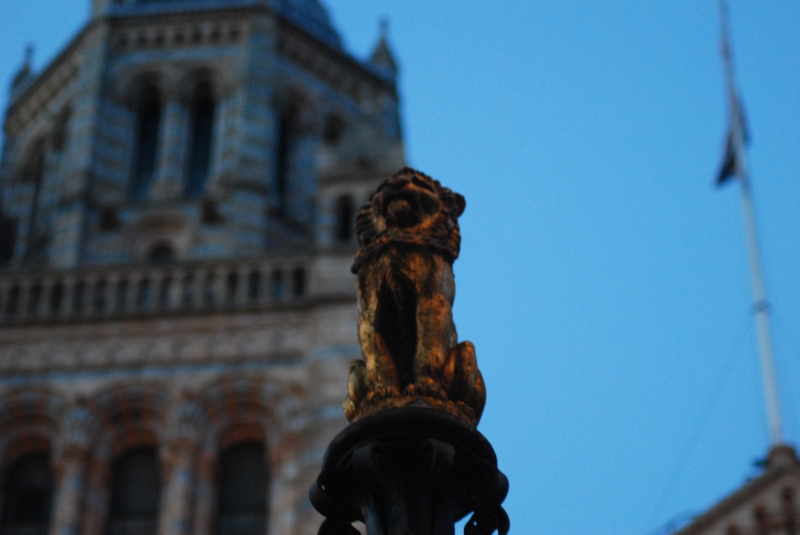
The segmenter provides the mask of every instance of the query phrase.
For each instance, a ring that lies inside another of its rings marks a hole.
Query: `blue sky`
[[[719,47],[717,2],[578,2],[570,0],[482,2],[402,0],[325,0],[350,52],[364,58],[377,40],[379,19],[387,16],[391,43],[400,63],[404,126],[409,163],[466,196],[468,208],[462,217],[463,253],[455,265],[458,293],[455,309],[460,338],[474,341],[488,389],[488,404],[480,429],[490,439],[512,484],[506,505],[515,533],[558,534],[598,533],[647,534],[678,514],[701,511],[756,473],[751,462],[767,454],[768,439],[754,329],[738,185],[715,189],[711,182],[720,161],[727,121]],[[786,1],[730,3],[737,73],[753,139],[749,156],[768,292],[773,306],[773,329],[787,441],[796,445],[800,436],[800,31],[800,3]],[[19,64],[25,43],[35,42],[37,68],[53,57],[88,17],[88,0],[2,0],[0,7],[4,45],[0,52],[0,80],[8,81]]]

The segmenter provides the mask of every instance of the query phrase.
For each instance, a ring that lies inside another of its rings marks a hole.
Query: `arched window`
[[[350,242],[353,238],[354,208],[353,200],[350,196],[344,195],[337,199],[336,207],[335,237],[337,242],[344,243]]]
[[[209,83],[204,83],[197,86],[191,102],[190,117],[190,124],[191,132],[189,154],[186,177],[185,192],[188,197],[200,197],[204,192],[205,183],[209,173],[212,149],[213,129],[215,106],[211,89]]]
[[[782,496],[785,524],[785,535],[797,535],[797,523],[795,511],[794,496],[794,492],[792,488],[788,487],[783,489]]]
[[[160,471],[155,448],[137,448],[124,453],[113,463],[111,504],[108,535],[154,535],[157,530],[157,520],[161,482]]]
[[[56,118],[52,135],[52,146],[54,151],[61,152],[65,148],[68,136],[68,129],[71,112],[70,108],[68,107],[60,112]]]
[[[167,264],[173,262],[175,256],[173,248],[168,242],[159,242],[154,244],[150,250],[148,256],[150,262],[158,264]]]
[[[0,212],[0,268],[8,266],[8,265],[13,257],[16,243],[17,224],[15,220],[9,217],[3,217],[2,212]]]
[[[39,213],[45,167],[45,151],[44,142],[39,142],[22,171],[22,179],[31,184],[33,189],[28,219],[28,227],[25,256],[26,263],[41,261],[45,251],[46,239],[42,227]]]
[[[289,192],[289,177],[291,170],[291,159],[297,135],[297,119],[298,113],[296,107],[292,106],[288,106],[280,113],[276,153],[275,176],[275,191],[277,199],[277,210],[280,215],[285,215],[287,207]]]
[[[3,509],[1,535],[46,535],[51,514],[53,490],[53,475],[49,460],[49,456],[45,453],[35,453],[21,458],[12,465],[7,473],[4,489],[5,502]]]
[[[133,200],[140,200],[145,198],[155,175],[157,160],[157,152],[159,141],[159,132],[161,117],[161,105],[158,90],[152,86],[143,89],[136,113],[136,140],[133,173],[130,183],[129,194]]]
[[[332,146],[337,146],[344,132],[345,124],[343,120],[337,115],[331,115],[326,118],[322,134],[322,139],[325,144]]]
[[[765,508],[761,505],[757,505],[754,511],[755,523],[755,535],[768,535],[768,531],[769,531],[767,514]]]
[[[247,442],[235,445],[224,450],[219,457],[218,504],[218,517],[217,534],[222,535],[264,535],[266,526],[268,473],[266,463],[264,446],[259,442]]]

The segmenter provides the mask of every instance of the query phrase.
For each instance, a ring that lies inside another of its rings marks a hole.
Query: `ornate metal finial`
[[[29,66],[27,67],[32,68],[33,59],[34,51],[34,47],[33,43],[28,43],[25,48],[24,55],[24,59],[23,64]]]
[[[359,247],[353,269],[356,274],[359,309],[358,335],[363,359],[351,362],[348,386],[349,394],[343,405],[345,414],[351,422],[380,410],[411,405],[424,405],[445,411],[474,427],[478,423],[485,404],[486,393],[472,343],[458,341],[452,314],[455,287],[452,264],[459,254],[460,234],[457,220],[466,207],[464,197],[444,187],[437,181],[413,169],[405,168],[382,184],[359,211],[356,224]]]

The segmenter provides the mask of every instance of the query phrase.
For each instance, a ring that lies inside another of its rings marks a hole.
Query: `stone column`
[[[62,458],[57,464],[56,470],[57,474],[57,485],[49,531],[49,535],[77,535],[79,531],[82,505],[86,476],[85,470],[86,466],[86,447],[70,447],[62,454]]]
[[[158,535],[188,535],[191,522],[191,501],[194,488],[194,469],[195,447],[193,442],[188,440],[181,440],[172,444],[167,465],[169,470],[166,480],[166,486],[162,494],[162,503],[160,509],[158,524]]]
[[[165,448],[161,451],[165,476],[165,484],[161,497],[158,522],[158,535],[188,535],[191,529],[192,503],[195,492],[195,462],[198,443],[203,434],[205,417],[200,407],[192,401],[178,397],[169,411],[166,423],[167,434]]]
[[[211,535],[214,531],[214,521],[216,514],[216,507],[215,468],[216,452],[209,450],[200,454],[197,465],[195,488],[195,495],[192,530],[194,535]]]
[[[187,143],[187,128],[188,116],[187,111],[174,95],[168,95],[168,99],[163,108],[163,113],[159,136],[160,142],[158,162],[155,180],[150,193],[150,198],[154,200],[169,200],[179,198],[183,191],[184,162]]]
[[[278,431],[279,436],[274,440],[267,452],[267,464],[271,478],[267,509],[267,533],[279,535],[292,533],[298,518],[298,506],[307,497],[307,490],[297,485],[298,469],[298,459],[302,457],[305,452],[304,441],[300,434],[284,431]]]
[[[109,473],[110,465],[109,452],[104,452],[92,459],[89,464],[83,521],[80,531],[81,535],[102,535],[106,530],[106,518],[108,514],[111,482]]]

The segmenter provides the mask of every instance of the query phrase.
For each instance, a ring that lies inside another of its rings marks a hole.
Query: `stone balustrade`
[[[22,271],[0,272],[0,325],[37,322],[47,322],[132,316],[146,316],[178,313],[265,308],[307,302],[309,257],[282,257],[273,259],[267,258],[244,260],[189,262],[157,265],[85,267],[70,271]]]

